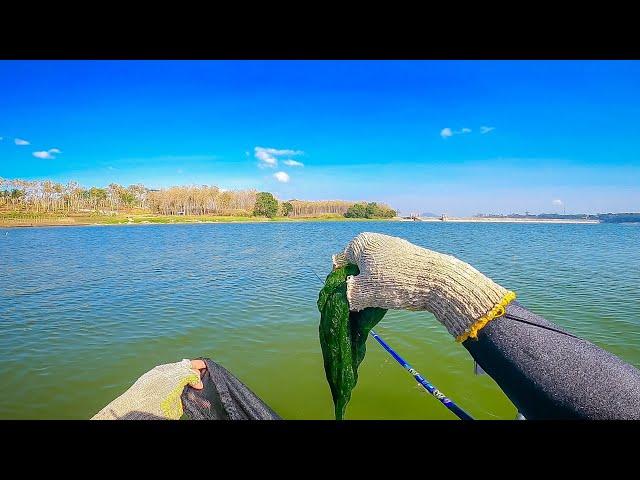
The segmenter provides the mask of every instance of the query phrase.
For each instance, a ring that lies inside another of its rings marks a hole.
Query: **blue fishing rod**
[[[446,407],[462,420],[475,420],[441,392],[437,388],[431,384],[423,377],[407,362],[386,343],[375,331],[371,330],[370,334],[404,369],[408,371],[421,386],[430,394],[438,399]]]

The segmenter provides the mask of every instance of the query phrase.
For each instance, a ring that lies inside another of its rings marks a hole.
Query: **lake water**
[[[331,256],[362,230],[399,236],[424,247],[458,256],[509,289],[517,291],[520,303],[640,368],[640,225],[578,225],[381,222],[289,223],[166,225],[0,229],[0,418],[87,419],[131,385],[139,376],[157,364],[207,355],[229,369],[286,419],[332,419],[333,407],[323,368],[317,330],[319,318],[316,302],[321,282],[331,269]],[[483,419],[514,419],[517,411],[490,377],[473,375],[473,361],[464,348],[454,342],[443,327],[428,313],[390,311],[375,330],[439,389],[475,417]],[[419,388],[413,379],[370,337],[357,388],[347,409],[347,419],[453,419],[453,414]]]

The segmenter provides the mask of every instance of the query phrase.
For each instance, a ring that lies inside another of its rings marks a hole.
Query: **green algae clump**
[[[334,403],[336,420],[342,420],[353,389],[357,383],[359,366],[366,354],[366,340],[370,331],[384,316],[387,310],[379,308],[367,308],[359,312],[350,312],[346,290],[346,280],[348,276],[359,274],[358,266],[349,264],[331,272],[327,277],[324,286],[320,292],[317,305],[321,315],[319,329],[319,336],[324,362],[325,374],[330,387]]]

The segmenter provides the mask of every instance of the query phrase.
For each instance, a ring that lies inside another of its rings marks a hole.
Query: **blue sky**
[[[214,184],[224,188],[255,188],[276,193],[281,198],[367,200],[385,202],[401,210],[466,215],[482,212],[603,212],[640,211],[640,61],[87,61],[0,61],[0,178],[78,180],[83,186],[140,183],[153,187],[187,184]]]

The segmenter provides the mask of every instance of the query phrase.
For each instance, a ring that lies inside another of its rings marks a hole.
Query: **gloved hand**
[[[168,419],[175,420],[180,419],[183,413],[181,395],[186,385],[199,389],[203,389],[199,369],[207,368],[203,360],[191,360],[185,359],[180,362],[159,365],[143,375],[125,392],[106,406],[91,419],[94,420],[116,420]]]
[[[368,307],[378,307],[388,309],[426,310],[432,313],[460,343],[469,337],[476,338],[479,330],[491,320],[505,314],[505,308],[515,297],[515,293],[500,286],[468,264],[454,257],[422,248],[402,239],[381,234],[364,232],[358,235],[348,244],[344,251],[333,256],[334,269],[349,263],[356,264],[360,271],[360,275],[347,277],[347,296],[351,311],[359,311]]]

